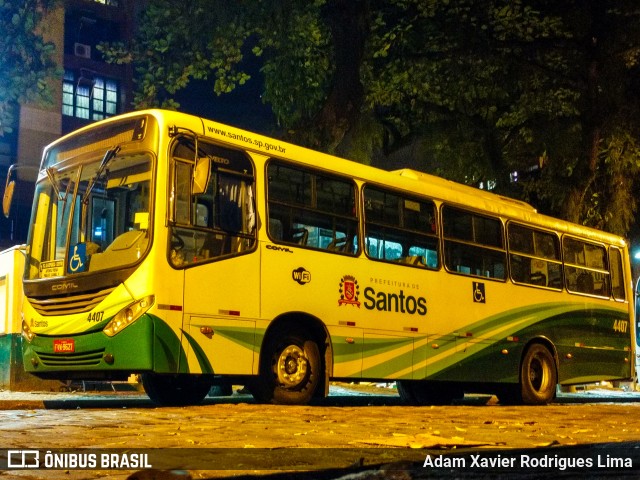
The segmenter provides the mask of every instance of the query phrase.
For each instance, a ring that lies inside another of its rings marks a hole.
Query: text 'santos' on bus
[[[158,404],[189,404],[201,401],[213,385],[246,384],[257,401],[298,404],[327,394],[330,380],[396,382],[401,398],[412,404],[446,403],[468,392],[494,392],[502,402],[549,403],[554,397],[557,386],[629,379],[634,376],[635,330],[629,254],[623,238],[538,214],[530,205],[411,170],[383,171],[189,115],[153,110],[108,119],[69,134],[45,148],[35,189],[24,276],[23,355],[26,370],[45,379],[117,379],[140,373],[147,393]]]

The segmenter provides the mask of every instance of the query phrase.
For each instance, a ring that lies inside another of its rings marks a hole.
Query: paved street
[[[187,472],[193,478],[220,478],[245,473],[265,475],[272,469],[282,473],[282,469],[344,469],[353,465],[371,466],[408,460],[421,467],[410,478],[431,472],[431,476],[447,476],[452,471],[435,465],[456,452],[474,452],[508,461],[518,461],[513,466],[517,472],[522,456],[518,452],[550,452],[555,459],[581,458],[588,472],[604,474],[611,470],[598,467],[598,454],[604,463],[610,458],[630,459],[632,469],[623,459],[621,473],[636,474],[640,466],[640,457],[633,449],[640,444],[640,395],[620,392],[587,392],[583,394],[561,396],[556,404],[544,407],[500,406],[489,396],[466,397],[463,404],[445,407],[410,407],[401,405],[397,396],[390,389],[368,389],[361,395],[354,395],[353,389],[335,386],[330,397],[320,404],[309,406],[256,405],[251,397],[235,394],[231,397],[208,398],[205,405],[186,408],[154,408],[143,394],[24,394],[0,393],[0,429],[1,447],[8,449],[35,449],[83,453],[120,451],[148,453],[153,468],[178,470],[172,476],[139,478],[178,478]],[[63,469],[59,470],[17,470],[0,473],[0,478],[41,479],[61,478],[72,479],[106,478],[126,479],[133,471]],[[579,447],[605,444],[597,454]],[[325,478],[339,478],[350,470],[340,470]],[[422,468],[428,453],[432,464]],[[564,470],[556,466],[551,472],[556,475]],[[543,473],[535,463],[532,473]],[[469,456],[465,469],[474,462]]]

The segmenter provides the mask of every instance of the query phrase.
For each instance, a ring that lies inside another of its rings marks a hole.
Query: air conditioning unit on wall
[[[91,46],[84,44],[79,43],[75,43],[74,46],[74,55],[78,57],[89,59],[91,58]]]

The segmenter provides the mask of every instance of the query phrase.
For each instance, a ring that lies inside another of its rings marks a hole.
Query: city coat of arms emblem
[[[346,275],[341,278],[339,290],[340,298],[338,302],[339,305],[354,305],[360,308],[360,302],[358,301],[359,291],[359,286],[357,281],[355,277],[351,275]]]

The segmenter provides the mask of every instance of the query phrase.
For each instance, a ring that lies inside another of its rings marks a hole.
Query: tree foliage
[[[54,44],[44,41],[37,28],[46,12],[57,4],[59,0],[24,0],[20,1],[0,0],[0,25],[2,32],[0,39],[0,70],[2,77],[0,84],[0,136],[12,132],[16,122],[15,105],[20,102],[38,99],[51,101],[47,80],[58,73],[58,68],[53,58],[55,48]]]
[[[311,0],[264,0],[229,2],[210,0],[155,0],[145,12],[135,44],[103,47],[110,61],[133,61],[138,72],[137,106],[178,107],[172,97],[192,79],[214,79],[214,93],[223,94],[250,80],[242,64],[247,55],[260,57],[264,79],[264,100],[270,104],[285,134],[300,143],[367,162],[408,151],[408,146],[420,146],[421,155],[411,160],[416,167],[472,184],[493,184],[498,191],[528,199],[544,211],[620,233],[627,233],[633,221],[636,201],[632,191],[639,169],[639,116],[638,62],[640,51],[640,6],[633,0]]]
[[[369,100],[369,108],[384,106],[386,120],[391,122],[396,144],[420,134],[428,139],[424,155],[446,176],[475,182],[494,180],[501,192],[520,195],[551,213],[624,234],[630,229],[634,211],[633,178],[638,174],[637,135],[638,121],[637,64],[640,36],[637,6],[632,2],[582,1],[566,2],[514,0],[485,2],[473,0],[426,2],[399,1],[412,15],[400,16],[381,13],[373,25],[382,32],[372,57],[383,58],[384,68],[373,69]],[[520,172],[520,182],[513,184],[511,173]]]

